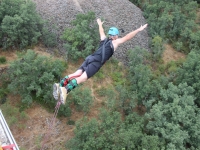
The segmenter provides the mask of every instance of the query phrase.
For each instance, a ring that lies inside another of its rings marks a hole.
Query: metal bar
[[[5,133],[10,143],[11,144],[15,144],[15,147],[13,147],[13,150],[19,150],[18,146],[9,128],[3,115],[0,109],[0,123],[1,123]]]

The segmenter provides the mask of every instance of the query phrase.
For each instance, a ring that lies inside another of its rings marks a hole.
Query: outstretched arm
[[[148,24],[146,24],[137,29],[129,33],[125,36],[114,41],[116,42],[113,43],[114,45],[115,50],[120,44],[124,43],[129,40],[133,38],[137,33],[143,30],[147,27]]]
[[[103,23],[105,23],[100,20],[102,19],[97,19],[97,22],[99,26],[99,32],[101,41],[105,39],[106,37],[105,32],[104,34]]]

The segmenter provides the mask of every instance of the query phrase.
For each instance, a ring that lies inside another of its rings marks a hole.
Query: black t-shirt
[[[112,40],[110,39],[106,39],[108,38],[104,39],[104,40],[100,42],[99,47],[92,55],[96,61],[102,62],[105,63],[108,59],[109,61],[109,58],[113,55],[114,51],[114,46],[113,48]],[[105,47],[104,56],[105,57],[102,57],[103,55],[102,56],[103,50],[103,43]],[[104,43],[105,41],[105,45]]]

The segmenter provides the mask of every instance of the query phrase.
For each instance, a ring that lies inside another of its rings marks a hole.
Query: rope
[[[58,100],[57,105],[56,103],[54,114],[52,119],[47,129],[46,130],[46,136],[45,134],[44,138],[42,142],[42,145],[40,149],[41,150],[43,150],[46,142],[47,142],[48,139],[52,130],[53,130],[55,121],[61,104],[61,102],[62,101]],[[75,76],[73,76],[67,79],[68,81],[72,79],[81,76],[79,75]]]
[[[54,127],[54,122],[55,124],[56,117],[58,113],[59,107],[60,109],[61,101],[58,101],[56,105],[54,114],[52,119],[47,129],[49,129],[46,133],[46,134],[42,143],[42,146],[40,150],[43,150],[44,148],[44,146],[47,141],[49,137],[51,132],[49,131],[52,131]]]

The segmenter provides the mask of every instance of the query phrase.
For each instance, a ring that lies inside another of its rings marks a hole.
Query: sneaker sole
[[[60,100],[63,105],[64,103],[65,105],[66,101],[67,93],[65,98],[65,93],[62,92],[61,87],[59,89],[60,96]],[[64,88],[64,87],[63,86],[63,88]],[[65,90],[65,92],[66,92],[66,91]]]
[[[55,100],[58,100],[60,95],[59,90],[59,85],[60,84],[56,83],[53,85],[53,96]]]

